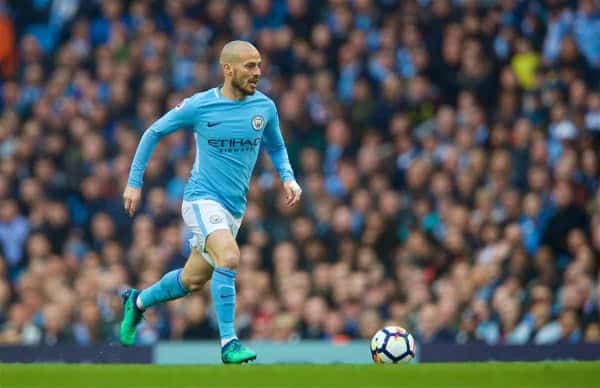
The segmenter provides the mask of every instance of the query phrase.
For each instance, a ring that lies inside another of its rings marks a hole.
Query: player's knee
[[[218,262],[218,266],[232,270],[236,270],[239,264],[240,258],[240,253],[236,246],[235,248],[228,249],[219,257]]]
[[[188,274],[184,271],[182,274],[181,280],[183,284],[189,292],[194,292],[198,291],[202,289],[207,280],[205,276],[200,274]]]

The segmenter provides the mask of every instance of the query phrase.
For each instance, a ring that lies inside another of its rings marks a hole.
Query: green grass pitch
[[[0,364],[0,388],[34,387],[71,388],[119,387],[136,388],[185,388],[200,387],[213,388],[220,387],[301,388],[354,387],[366,388],[409,387],[479,387],[484,388],[549,387],[600,387],[600,362],[559,362],[553,363],[485,363],[390,365],[280,365],[206,366],[115,365],[15,364]]]

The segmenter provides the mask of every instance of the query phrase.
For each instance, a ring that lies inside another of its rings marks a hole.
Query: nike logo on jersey
[[[221,123],[219,122],[207,122],[207,126],[209,127],[213,127]]]

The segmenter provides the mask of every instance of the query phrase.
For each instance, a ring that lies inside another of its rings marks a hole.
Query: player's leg
[[[206,254],[202,255],[197,248],[192,247],[190,256],[184,266],[181,278],[184,286],[190,292],[200,291],[210,279],[214,269],[212,265],[207,261]]]
[[[158,281],[149,287],[141,291],[134,289],[128,289],[123,294],[123,318],[120,328],[120,340],[123,345],[130,346],[134,344],[136,336],[136,330],[143,317],[144,310],[158,304],[182,297],[201,288],[210,278],[213,269],[211,265],[204,260],[201,255],[196,249],[192,249],[191,253],[184,267],[168,272]]]
[[[202,252],[206,233],[204,226],[198,223],[199,219],[195,215],[192,209],[192,203],[184,201],[182,205],[182,214],[184,221],[192,232],[193,237],[190,241],[191,253],[184,267],[168,272],[158,281],[149,287],[141,291],[134,289],[128,289],[122,294],[123,300],[123,318],[120,328],[120,340],[123,345],[130,346],[135,343],[136,330],[143,317],[144,310],[155,305],[185,296],[190,292],[200,289],[209,279],[213,269],[211,264],[204,260]]]
[[[240,251],[233,235],[230,230],[219,229],[215,231],[208,236],[206,243],[206,250],[210,257],[214,260],[216,265],[211,278],[211,294],[218,321],[222,348],[222,362],[227,363],[241,363],[256,359],[256,353],[252,350],[241,344],[236,335],[234,325],[236,300],[235,279],[240,257]]]
[[[235,240],[229,230],[215,230],[207,239],[206,246],[206,250],[209,255],[215,262],[216,266],[211,279],[211,293],[217,315],[220,333],[223,345],[236,337],[234,325],[235,307],[235,298],[236,296],[235,283],[236,272],[239,261],[239,249]]]
[[[201,289],[210,278],[212,271],[212,266],[204,260],[197,249],[193,248],[184,267],[171,271],[166,274],[157,282],[148,288],[140,292],[136,300],[136,305],[140,310],[144,310],[155,305],[179,298],[184,296],[191,292]]]

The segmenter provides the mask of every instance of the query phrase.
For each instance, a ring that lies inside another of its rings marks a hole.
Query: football
[[[379,364],[404,363],[410,362],[415,357],[415,341],[411,334],[403,328],[398,326],[388,326],[379,330],[372,338],[370,348],[372,357],[375,363]]]

